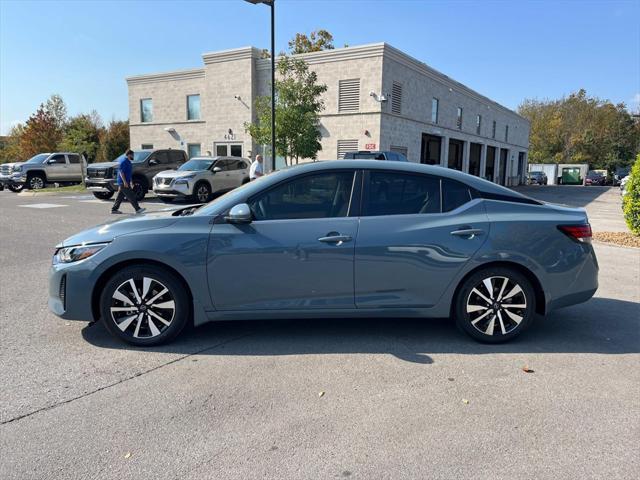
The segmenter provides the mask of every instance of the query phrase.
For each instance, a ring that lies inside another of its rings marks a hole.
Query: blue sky
[[[555,98],[584,87],[587,93],[638,108],[640,92],[640,1],[541,1],[299,0],[276,0],[276,50],[284,50],[293,34],[324,28],[333,33],[336,47],[385,41],[513,110],[525,98]],[[201,53],[243,46],[269,47],[269,9],[262,5],[255,6],[240,0],[178,1],[26,1],[0,0],[0,132],[5,133],[14,122],[22,122],[52,93],[62,94],[71,115],[96,109],[105,120],[128,118],[125,76],[202,66]]]

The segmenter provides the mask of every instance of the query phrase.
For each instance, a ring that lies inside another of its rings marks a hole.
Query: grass
[[[84,184],[77,184],[79,185],[74,185],[58,187],[49,187],[37,190],[29,190],[35,192],[58,192],[62,193],[69,192],[85,192],[86,188]]]

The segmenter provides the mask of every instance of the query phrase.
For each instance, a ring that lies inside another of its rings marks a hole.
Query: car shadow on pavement
[[[83,328],[82,333],[87,342],[100,348],[163,352],[177,354],[258,356],[304,355],[309,354],[388,354],[407,362],[429,364],[434,363],[433,354],[548,353],[584,353],[617,354],[638,353],[640,349],[640,304],[616,299],[593,298],[590,302],[556,311],[545,318],[538,317],[527,331],[509,343],[495,345],[478,343],[456,329],[451,319],[334,319],[215,322],[184,332],[171,344],[155,347],[141,348],[127,345],[112,337],[100,323]]]
[[[530,186],[523,186],[513,187],[513,190],[538,200],[546,202],[567,205],[573,207],[584,207],[597,199],[597,198],[613,189],[617,189],[617,187],[596,186],[567,185],[541,186],[528,185]]]

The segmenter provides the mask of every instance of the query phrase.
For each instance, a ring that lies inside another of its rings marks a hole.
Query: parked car
[[[83,156],[76,153],[68,152],[57,152],[53,153],[45,153],[37,154],[27,161],[19,165],[14,167],[9,182],[16,188],[25,188],[33,190],[42,189],[48,184],[52,183],[65,184],[74,184],[81,183],[83,179],[86,167],[86,161]]]
[[[15,183],[12,179],[13,174],[19,172],[19,167],[25,162],[15,162],[11,163],[7,163],[0,165],[0,190],[4,190],[4,188],[8,188],[14,192],[18,192],[22,190],[24,186],[24,183]]]
[[[495,343],[511,339],[525,330],[537,315],[590,299],[598,287],[598,265],[591,241],[591,229],[584,209],[542,203],[511,190],[453,169],[411,163],[359,161],[315,162],[280,170],[244,185],[203,206],[186,206],[150,214],[121,218],[74,235],[56,246],[49,278],[49,308],[66,320],[101,320],[115,336],[134,345],[154,345],[174,339],[189,322],[198,325],[215,320],[371,317],[454,317],[459,326],[476,340]]]
[[[613,182],[614,186],[619,186],[624,178],[625,178],[629,175],[631,168],[632,167],[620,167],[618,168],[617,168],[613,176]]]
[[[547,185],[548,181],[547,175],[544,172],[540,171],[531,171],[533,172],[529,172],[528,183],[529,184],[543,185]]]
[[[631,177],[632,176],[628,175],[621,180],[620,187],[620,192],[623,196],[627,194],[627,190],[626,187]]]
[[[199,203],[207,203],[213,194],[231,190],[249,181],[249,170],[251,161],[245,158],[231,157],[195,157],[175,170],[166,170],[156,175],[153,180],[153,191],[163,201],[170,202],[177,198],[187,198]]]
[[[585,185],[590,186],[596,185],[597,186],[604,186],[606,182],[606,177],[599,172],[593,171],[589,171],[585,179]]]
[[[406,156],[401,153],[390,151],[359,151],[355,152],[348,152],[344,154],[344,159],[357,159],[378,160],[382,160],[399,161],[408,162]]]
[[[134,154],[132,178],[132,186],[139,202],[153,186],[152,178],[158,173],[169,168],[177,168],[187,161],[187,154],[184,150],[162,149],[154,150],[135,150]],[[88,190],[92,192],[96,198],[105,200],[111,198],[118,189],[116,182],[119,161],[124,157],[124,153],[114,161],[94,164],[87,166],[87,175],[85,182]]]

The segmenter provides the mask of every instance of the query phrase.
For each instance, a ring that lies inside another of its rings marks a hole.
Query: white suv
[[[249,181],[250,160],[237,157],[194,157],[176,170],[169,170],[158,173],[153,179],[153,191],[162,201],[169,202],[176,198],[186,198],[199,203],[207,203],[213,194],[229,191]]]

